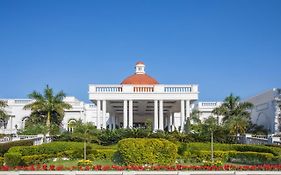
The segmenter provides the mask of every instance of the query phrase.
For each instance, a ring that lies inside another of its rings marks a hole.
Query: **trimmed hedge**
[[[21,165],[21,159],[22,155],[20,153],[14,152],[16,153],[5,153],[4,158],[5,164],[9,166],[16,166]]]
[[[3,156],[11,147],[20,146],[32,146],[33,144],[33,140],[18,140],[20,141],[16,141],[5,143],[0,143],[0,156]]]
[[[93,150],[91,154],[88,156],[90,160],[113,160],[114,155],[116,152],[116,150],[112,149],[97,149]]]
[[[252,152],[244,152],[230,151],[229,153],[228,151],[229,161],[229,162],[238,163],[255,164],[267,163],[271,163],[273,161],[274,155],[270,153],[266,153]]]
[[[161,139],[148,139],[134,138],[130,138],[128,139],[124,139],[118,142],[118,154],[120,155],[121,163],[128,165],[143,165],[148,164],[150,165],[155,164],[164,165],[171,164],[175,163],[177,155],[177,146],[173,143],[167,140]]]
[[[21,153],[23,157],[24,156],[37,155],[45,154],[52,155],[56,155],[57,153],[66,151],[71,150],[83,150],[83,143],[75,142],[51,142],[51,143],[39,145],[37,146],[18,146],[10,148],[8,152],[11,153]]]
[[[46,154],[41,154],[43,155],[39,155],[23,156],[21,157],[22,163],[25,165],[34,165],[43,163],[47,163],[49,159],[50,157],[51,159],[51,156]]]

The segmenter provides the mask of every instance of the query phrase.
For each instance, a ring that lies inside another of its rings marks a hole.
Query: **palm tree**
[[[239,134],[244,134],[246,131],[250,123],[249,122],[246,117],[240,116],[235,116],[233,117],[229,120],[227,121],[226,126],[229,128],[230,134],[235,134],[236,138],[236,142],[238,142],[238,138]]]
[[[222,121],[225,122],[233,117],[238,116],[248,118],[246,119],[250,120],[250,114],[249,110],[253,107],[253,104],[248,102],[240,102],[240,97],[238,96],[234,96],[231,92],[230,96],[226,97],[223,103],[220,107],[218,107],[213,110],[213,114],[219,115],[223,116],[223,117]]]
[[[98,139],[96,135],[97,134],[97,130],[95,126],[91,123],[82,123],[82,121],[80,120],[76,122],[73,129],[73,137],[76,137],[82,139],[84,142],[84,160],[88,159],[87,158],[87,154],[86,147],[87,143],[89,143],[94,140],[98,142]]]
[[[0,119],[5,120],[6,120],[6,119],[8,116],[5,110],[5,106],[6,108],[8,106],[6,101],[4,101],[0,100]]]
[[[58,116],[56,115],[63,117],[64,115],[64,111],[65,109],[69,109],[73,106],[63,101],[63,98],[67,95],[62,91],[56,94],[55,95],[52,88],[51,88],[47,85],[45,89],[44,88],[44,93],[42,94],[36,91],[34,91],[30,94],[27,96],[35,101],[31,103],[24,106],[24,109],[30,109],[34,113],[39,113],[46,118],[46,125],[50,130],[50,125],[52,120],[53,120]]]

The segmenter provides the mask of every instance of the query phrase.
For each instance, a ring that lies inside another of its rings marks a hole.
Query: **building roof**
[[[132,75],[128,77],[121,82],[121,84],[141,84],[152,85],[159,84],[157,80],[146,74],[136,74]]]
[[[157,80],[146,74],[144,70],[145,66],[144,62],[138,61],[135,68],[136,69],[135,74],[132,75],[128,77],[121,82],[121,84],[131,84],[148,85],[152,85],[159,84]]]

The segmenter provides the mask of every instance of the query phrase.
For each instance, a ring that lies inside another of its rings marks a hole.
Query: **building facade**
[[[280,105],[281,101],[281,89],[275,88],[269,90],[257,95],[247,99],[245,101],[251,102],[254,106],[251,112],[251,119],[253,123],[259,125],[263,125],[265,129],[267,129],[270,133],[274,134],[276,133],[280,133],[281,115]]]
[[[25,122],[29,117],[31,113],[31,110],[26,110],[25,111],[24,106],[32,102],[32,100],[28,99],[2,99],[0,100],[6,101],[8,105],[5,109],[5,110],[9,116],[10,117],[6,120],[0,119],[0,134],[14,134],[20,129],[24,129],[25,125]],[[74,97],[65,97],[64,101],[72,105],[72,108],[68,110],[65,110],[65,114],[64,118],[62,122],[62,127],[66,130],[70,129],[69,127],[69,123],[75,121],[81,120],[84,122],[90,122],[94,121],[96,108],[93,104],[84,104],[86,103],[80,101]]]
[[[71,123],[80,120],[84,122],[90,122],[97,126],[98,129],[106,129],[144,127],[146,122],[152,121],[154,131],[159,130],[167,130],[171,131],[176,129],[183,131],[185,122],[191,114],[193,110],[199,111],[199,116],[202,121],[211,116],[217,117],[220,123],[222,116],[214,116],[212,113],[213,109],[220,106],[223,102],[198,102],[199,90],[197,84],[160,84],[157,80],[150,76],[145,71],[145,64],[139,61],[135,66],[135,70],[134,74],[126,78],[119,84],[89,84],[89,98],[92,103],[85,103],[73,97],[67,97],[63,100],[72,105],[71,109],[65,111],[65,115],[61,126],[66,130],[71,130]],[[262,125],[272,133],[280,133],[281,114],[279,106],[281,97],[281,89],[273,89],[246,100],[254,104],[254,107],[251,112],[251,119],[254,124]],[[25,126],[25,122],[31,114],[31,110],[24,110],[23,107],[33,101],[29,99],[0,99],[6,101],[8,105],[5,109],[9,117],[7,120],[0,119],[0,132],[5,134],[16,133],[18,129],[23,129]]]
[[[126,128],[139,127],[143,126],[147,120],[151,120],[153,123],[153,130],[164,130],[165,127],[171,130],[175,128],[183,130],[186,118],[190,116],[191,111],[191,107],[198,99],[198,85],[180,84],[171,85],[163,84],[159,84],[157,80],[145,73],[145,66],[143,62],[138,62],[135,67],[135,73],[122,81],[121,84],[112,85],[106,84],[93,84],[89,85],[89,98],[97,107],[97,117],[96,124],[98,128],[106,128],[108,124],[109,124],[109,128],[115,128],[116,126]],[[109,117],[109,123],[105,122],[108,115]]]

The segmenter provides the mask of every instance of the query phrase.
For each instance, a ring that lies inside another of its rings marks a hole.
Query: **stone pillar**
[[[113,120],[112,115],[113,114],[109,113],[109,130],[112,130],[112,126]]]
[[[164,130],[164,126],[162,125],[164,125],[163,116],[164,118],[163,114],[164,110],[163,112],[163,100],[160,100],[159,103],[159,130],[163,130],[162,131]]]
[[[97,115],[96,113],[97,117],[96,124],[97,129],[100,129],[101,128],[100,123],[100,111],[101,107],[100,109],[101,105],[101,101],[99,100],[97,100],[97,110],[96,108]]]
[[[102,128],[105,129],[106,129],[106,100],[103,100],[102,103]]]
[[[123,105],[123,128],[127,128],[128,127],[128,123],[127,119],[128,115],[127,104],[127,100],[124,100]]]
[[[129,100],[129,128],[133,128],[133,100]]]
[[[185,117],[185,122],[186,120],[186,119],[190,117],[190,100],[186,100],[186,104],[185,109],[186,110]]]
[[[172,119],[173,115],[174,114],[170,113],[169,120],[168,130],[171,132],[172,130],[173,132],[173,117]]]
[[[183,100],[181,100],[181,116],[180,120],[181,132],[185,131],[184,130],[185,115],[185,101]]]
[[[158,126],[158,101],[156,100],[154,100],[154,129],[153,130],[155,131],[159,129]]]
[[[113,130],[116,129],[116,116],[114,115],[112,115],[112,128]]]

